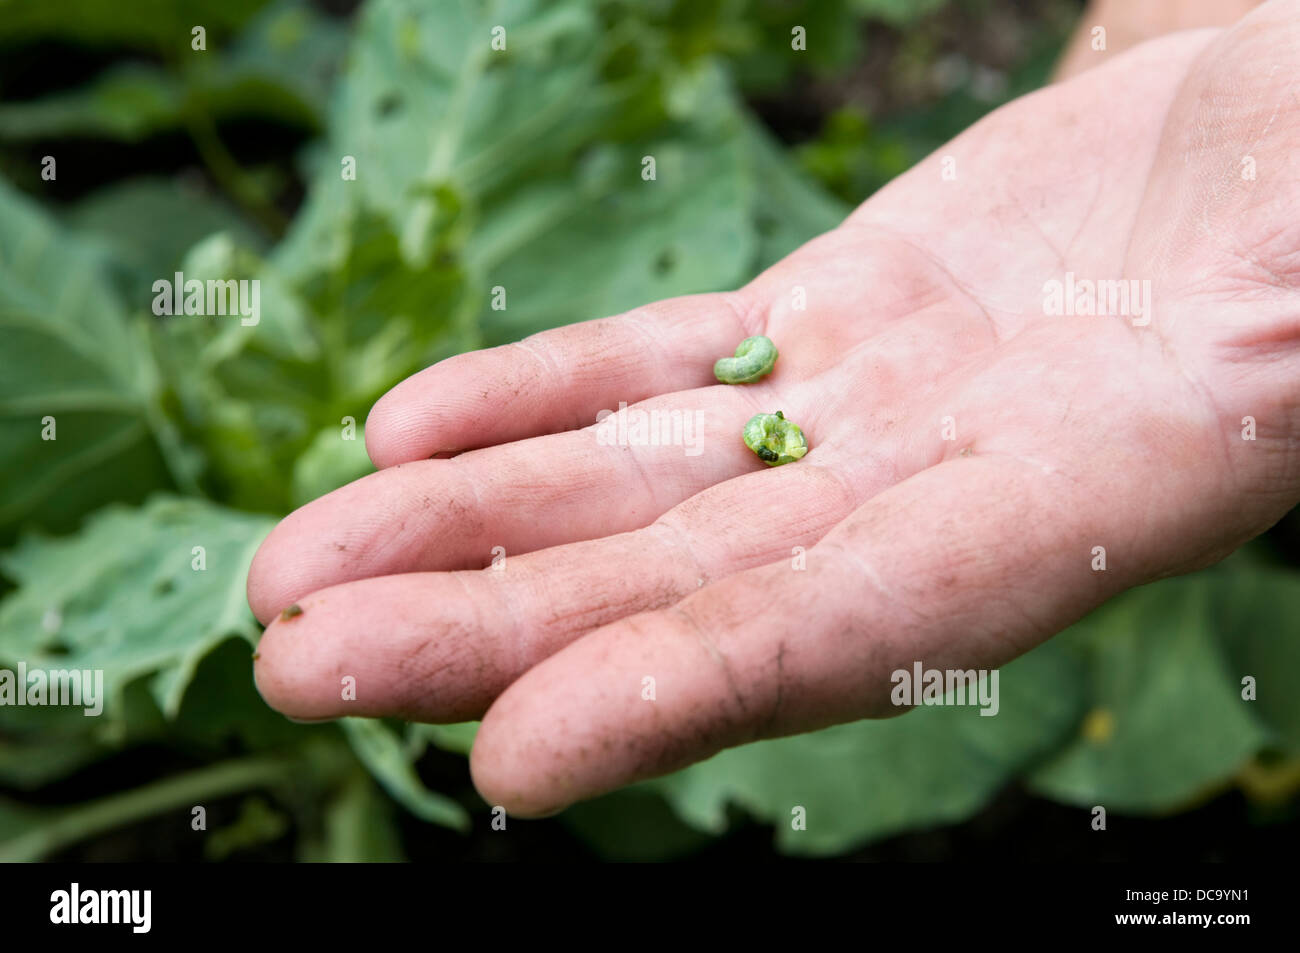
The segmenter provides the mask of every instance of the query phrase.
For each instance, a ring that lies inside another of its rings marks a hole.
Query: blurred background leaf
[[[897,718],[840,725],[820,732],[730,749],[652,785],[662,791],[684,819],[703,830],[721,834],[727,827],[726,807],[732,803],[775,827],[778,848],[791,853],[826,854],[904,830],[955,821],[975,812],[1018,771],[1054,750],[1065,740],[1083,709],[1082,685],[1066,654],[1054,643],[1048,643],[1002,669],[999,680],[1000,707],[996,716],[981,716],[978,708],[967,706],[921,708]],[[802,809],[807,829],[795,827],[793,811]]]
[[[27,520],[59,530],[70,529],[81,515],[101,504],[118,499],[133,500],[171,481],[155,440],[152,406],[156,381],[143,338],[129,319],[107,274],[103,256],[90,245],[64,230],[30,201],[0,181],[0,451],[7,462],[0,480],[0,538],[11,538],[15,526]]]
[[[32,667],[104,671],[104,706],[111,716],[127,683],[145,674],[154,674],[152,686],[163,713],[174,717],[195,667],[211,648],[234,633],[256,642],[257,628],[244,596],[244,580],[255,549],[271,526],[271,521],[195,500],[155,499],[137,511],[114,505],[99,512],[74,536],[52,539],[29,536],[0,560],[0,570],[20,587],[0,604],[0,656],[12,664],[22,660]]]
[[[1078,806],[1105,805],[1110,811],[1151,812],[1170,810],[1194,799],[1209,786],[1232,776],[1269,738],[1256,716],[1257,704],[1243,700],[1239,680],[1228,666],[1220,636],[1230,639],[1243,620],[1233,614],[1223,619],[1222,602],[1232,595],[1232,578],[1214,571],[1135,589],[1098,610],[1072,631],[1054,640],[1073,654],[1077,669],[1086,673],[1090,684],[1089,713],[1075,738],[1032,774],[1028,782],[1039,792]],[[1229,623],[1216,633],[1216,621]]]
[[[53,39],[98,45],[116,34],[99,32],[100,24],[115,19],[119,42],[158,56],[172,68],[141,60],[106,69],[85,86],[0,106],[0,135],[16,140],[88,135],[137,142],[163,131],[183,127],[199,114],[207,120],[252,116],[315,129],[322,123],[328,89],[346,46],[346,31],[340,24],[299,0],[282,0],[252,18],[248,15],[264,3],[201,3],[183,16],[176,3],[132,2],[116,10],[93,0],[58,20],[37,13],[51,13],[68,4],[66,0],[43,3],[0,3],[0,48],[20,40]],[[210,35],[206,51],[191,49],[191,26],[203,25]],[[223,40],[223,34],[242,27],[229,46]],[[6,17],[17,5],[23,15]],[[88,9],[96,13],[80,19]]]

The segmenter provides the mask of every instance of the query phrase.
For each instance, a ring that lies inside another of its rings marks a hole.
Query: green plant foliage
[[[1065,803],[1140,814],[1173,811],[1232,779],[1250,758],[1270,745],[1294,745],[1296,702],[1279,673],[1294,673],[1300,614],[1286,609],[1300,600],[1300,573],[1241,568],[1239,563],[1140,588],[1111,601],[1071,629],[1002,669],[1000,714],[985,718],[969,707],[921,709],[893,720],[839,726],[822,732],[733,749],[650,786],[662,792],[684,820],[706,831],[726,830],[728,804],[775,825],[778,846],[792,853],[833,853],[898,831],[958,820],[979,809],[1002,785],[1020,777],[1035,791]],[[1267,689],[1257,702],[1242,700],[1241,677],[1254,674]],[[808,831],[790,829],[790,809],[798,805],[808,810]]]
[[[411,739],[422,739],[440,749],[466,755],[470,752],[479,722],[467,722],[458,724],[442,725],[409,725],[408,729]]]
[[[410,748],[410,733],[405,740],[382,721],[373,719],[346,718],[341,724],[359,758],[391,796],[417,816],[427,821],[463,830],[469,827],[468,813],[454,800],[430,790],[421,782],[412,765],[421,752],[420,748]]]
[[[135,0],[128,4],[105,4],[95,0],[55,0],[45,3],[28,3],[21,0],[4,0],[0,5],[0,47],[11,46],[23,41],[54,40],[89,46],[126,47],[139,50],[149,50],[175,42],[189,50],[191,26],[204,23],[212,34],[222,35],[239,27],[266,4],[268,0],[187,0],[183,5],[167,0]]]
[[[870,119],[861,109],[845,107],[830,116],[818,138],[797,148],[794,154],[808,173],[847,201],[870,194],[886,182],[905,171],[915,160],[907,146],[897,136],[883,135],[873,128]]]
[[[272,807],[260,796],[251,796],[244,799],[239,816],[233,823],[211,832],[204,843],[205,857],[209,860],[225,860],[234,853],[276,840],[290,831],[290,820],[285,814]]]
[[[266,240],[242,218],[238,211],[222,198],[169,178],[141,178],[118,183],[81,200],[63,217],[67,227],[85,241],[97,245],[120,288],[123,302],[131,309],[149,308],[153,300],[152,282],[181,268],[188,249],[215,233],[227,233],[240,245],[256,249]]]
[[[285,783],[294,768],[300,767],[293,762],[268,759],[222,762],[198,771],[180,775],[81,805],[51,808],[34,808],[0,798],[0,862],[21,862],[38,860],[83,838],[147,817],[164,810],[184,810],[205,798],[216,798],[250,789]]]
[[[1082,686],[1063,651],[1050,642],[1000,671],[1000,713],[990,717],[969,706],[925,707],[890,720],[856,722],[814,733],[734,748],[651,785],[661,791],[685,821],[705,831],[720,833],[727,828],[727,807],[732,804],[775,827],[778,847],[790,853],[821,854],[838,852],[865,841],[911,829],[959,820],[974,812],[1018,772],[1064,743],[1083,708]],[[793,809],[806,811],[806,830],[793,829]]]
[[[97,249],[62,229],[32,202],[0,182],[0,453],[7,462],[0,477],[0,535],[11,536],[15,526],[27,521],[68,530],[80,515],[111,499],[139,499],[144,492],[171,482],[154,440],[153,402],[156,379],[141,330],[129,320]]]
[[[903,26],[934,12],[943,6],[948,0],[851,0],[851,5],[858,13],[898,26]]]
[[[745,142],[746,153],[754,163],[755,175],[763,185],[763,195],[756,209],[755,222],[758,252],[756,270],[769,266],[792,252],[812,237],[835,228],[852,209],[799,171],[768,134],[755,124],[747,130]]]
[[[649,786],[636,786],[572,807],[561,816],[565,826],[580,837],[603,858],[616,861],[639,862],[657,862],[675,860],[708,845],[712,839],[711,833],[690,826],[682,821],[660,795]]]
[[[1243,678],[1250,677],[1256,681],[1257,697],[1252,707],[1269,732],[1270,743],[1294,756],[1300,754],[1300,695],[1295,679],[1300,670],[1300,573],[1261,566],[1247,567],[1237,560],[1230,575],[1225,571],[1220,598],[1213,605],[1213,625],[1222,638],[1226,655],[1224,669],[1239,698]]]
[[[275,260],[284,272],[305,281],[336,264],[358,206],[397,236],[403,260],[414,264],[454,260],[470,285],[466,312],[444,305],[452,325],[493,344],[558,324],[610,314],[668,296],[734,286],[796,244],[840,221],[847,209],[824,198],[779,160],[738,103],[719,65],[705,58],[675,59],[634,9],[618,6],[618,27],[602,22],[597,6],[516,3],[505,50],[495,54],[478,37],[488,36],[500,15],[470,6],[441,9],[394,0],[367,6],[330,126],[332,161],[321,160],[309,201]],[[497,312],[489,307],[491,288],[528,289]],[[357,181],[341,179],[340,156],[356,159]]]
[[[617,179],[592,172],[591,191],[585,202],[573,193],[529,243],[515,246],[511,257],[496,259],[480,242],[471,250],[493,283],[506,288],[538,289],[504,311],[485,316],[490,341],[504,340],[564,322],[567,317],[588,318],[623,311],[645,302],[737,283],[756,258],[757,250],[751,219],[755,182],[743,152],[740,129],[723,132],[721,140],[646,141],[639,146],[595,153],[590,168],[619,169]],[[503,210],[502,224],[514,222],[521,238],[526,233],[522,216],[533,213],[539,190],[531,188],[520,204]],[[640,181],[641,155],[656,158],[656,181]],[[627,236],[616,245],[607,241],[610,233]]]
[[[336,797],[328,803],[326,811],[326,832],[321,840],[306,840],[300,849],[300,859],[306,862],[361,863],[400,862],[405,860],[399,833],[393,818],[394,806],[380,791],[364,771],[355,771]]]
[[[328,427],[319,432],[311,443],[295,461],[292,476],[293,506],[300,506],[371,472],[374,468],[365,450],[363,434],[359,426],[353,440],[341,440],[339,427]]]
[[[95,737],[93,727],[80,708],[49,708],[37,710],[0,706],[0,784],[22,791],[29,791],[66,776],[104,756],[109,746]]]
[[[113,5],[90,0],[88,6],[97,12],[85,20],[8,22],[0,13],[0,42],[18,37],[25,28],[64,40],[112,36],[98,27],[108,12],[123,40],[159,54],[166,65],[133,62],[107,69],[87,85],[31,100],[0,104],[0,139],[25,140],[91,135],[134,143],[197,121],[255,117],[315,129],[323,122],[329,83],[343,53],[347,36],[339,24],[300,0],[277,3],[246,23],[247,15],[264,0],[239,4],[213,3],[209,20],[201,10],[177,19],[175,5],[167,1],[117,5],[133,12],[147,6],[167,8],[168,15],[160,18],[117,17]],[[192,25],[205,24],[209,35],[205,51],[191,50]],[[54,11],[63,3],[6,4],[28,11]],[[222,42],[222,28],[241,24],[245,27],[231,45]]]
[[[300,499],[304,488],[329,489],[361,469],[361,426],[371,405],[393,384],[429,363],[463,349],[465,339],[451,326],[464,293],[463,274],[453,264],[410,268],[399,255],[396,236],[374,217],[346,218],[338,237],[338,254],[304,275],[283,269],[279,258],[266,261],[221,233],[194,249],[184,264],[186,277],[260,280],[263,319],[254,327],[244,327],[238,317],[196,320],[188,317],[166,319],[154,336],[170,399],[175,401],[179,424],[188,438],[203,450],[208,491],[241,507],[282,513]],[[355,421],[355,441],[342,438],[345,417]]]
[[[244,579],[255,548],[270,528],[271,521],[199,501],[158,498],[137,511],[114,505],[95,515],[79,535],[56,539],[28,537],[0,560],[0,570],[20,587],[0,604],[0,655],[9,663],[25,660],[29,667],[103,669],[106,697],[118,702],[127,683],[143,675],[154,674],[152,688],[164,714],[175,715],[195,666],[208,651],[234,633],[255,641],[257,630],[244,595]]]
[[[1285,606],[1299,606],[1300,580],[1293,574],[1242,574],[1224,569],[1144,587],[1111,602],[1057,641],[1067,647],[1088,679],[1090,716],[1074,739],[1028,777],[1032,787],[1061,801],[1138,813],[1168,811],[1182,806],[1231,776],[1256,752],[1294,728],[1295,704],[1272,678],[1293,662],[1300,626]],[[1241,678],[1252,673],[1267,687],[1267,702],[1243,700]],[[1233,653],[1249,663],[1231,661]]]

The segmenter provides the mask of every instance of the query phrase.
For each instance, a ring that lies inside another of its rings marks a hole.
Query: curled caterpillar
[[[771,466],[777,466],[801,459],[808,451],[808,444],[800,428],[786,419],[780,410],[773,414],[756,414],[746,424],[741,435],[745,443],[761,460]]]
[[[715,378],[722,383],[731,384],[751,383],[772,372],[778,356],[778,351],[771,339],[761,335],[746,338],[737,346],[734,357],[723,358],[716,361],[714,367]]]

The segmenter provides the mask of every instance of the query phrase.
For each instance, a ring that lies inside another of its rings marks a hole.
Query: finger
[[[712,368],[715,359],[731,354],[742,339],[756,333],[759,318],[743,292],[688,296],[667,300],[612,317],[549,330],[509,345],[454,356],[408,378],[383,396],[372,409],[365,427],[366,447],[375,465],[382,468],[463,449],[483,447],[586,426],[599,410],[713,383]]]
[[[644,424],[656,410],[671,424],[667,443],[676,440],[676,419],[682,423],[682,446],[644,445],[608,425],[603,439],[597,427],[469,452],[451,460],[417,462],[382,470],[303,507],[283,521],[259,549],[249,573],[249,601],[262,622],[307,593],[355,579],[409,572],[478,568],[487,564],[498,547],[510,555],[639,528],[704,488],[743,473],[767,470],[737,437],[745,421],[756,412],[782,409],[802,427],[813,449],[801,464],[832,464],[845,475],[885,454],[898,465],[893,482],[934,462],[933,441],[917,441],[909,421],[940,378],[985,346],[983,322],[955,325],[951,310],[929,305],[840,354],[834,368],[784,392],[770,380],[742,387],[715,386],[645,401],[632,409]],[[800,346],[791,347],[791,360],[799,361]]]
[[[922,661],[926,668],[994,668],[1068,624],[1118,589],[1144,578],[1152,568],[1151,534],[1169,530],[1168,520],[1136,517],[1179,510],[1174,500],[1192,499],[1171,483],[1191,477],[1107,486],[1107,505],[1098,507],[1094,483],[1005,456],[951,459],[875,496],[808,553],[805,572],[780,562],[727,577],[665,610],[641,614],[592,632],[532,669],[498,697],[482,722],[472,754],[471,770],[482,797],[520,816],[542,815],[629,783],[678,769],[729,746],[898,711],[889,703],[890,673]],[[1092,571],[1093,545],[1107,545],[1116,564],[1107,572]],[[654,700],[645,698],[646,678],[654,679]]]
[[[492,568],[473,572],[417,573],[360,580],[324,589],[298,601],[302,613],[271,622],[258,647],[257,683],[268,703],[291,717],[313,719],[350,715],[391,716],[435,723],[479,718],[499,693],[528,669],[588,631],[628,615],[673,604],[714,579],[779,558],[799,558],[797,547],[808,547],[854,508],[856,497],[842,477],[825,468],[802,464],[739,477],[708,489],[640,531],[509,557]],[[866,489],[893,479],[893,467],[881,459],[857,483]],[[343,699],[341,678],[355,678],[355,698]]]
[[[257,551],[249,571],[249,603],[262,622],[308,593],[354,579],[421,571],[481,568],[498,552],[512,555],[644,527],[676,504],[735,475],[766,468],[738,437],[744,421],[760,409],[765,389],[716,386],[650,400],[628,409],[622,434],[619,416],[585,429],[486,448],[448,460],[419,461],[373,473],[304,506],[281,522]],[[633,425],[645,425],[635,440],[629,431]]]

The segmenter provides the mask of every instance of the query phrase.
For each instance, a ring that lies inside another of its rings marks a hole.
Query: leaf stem
[[[162,812],[241,791],[269,786],[292,777],[296,770],[296,762],[266,758],[250,758],[225,762],[94,801],[64,809],[48,821],[37,820],[30,830],[0,846],[0,862],[26,862],[38,860],[61,848],[95,835]]]
[[[261,191],[221,141],[210,115],[203,108],[194,106],[192,98],[185,111],[185,126],[204,164],[217,182],[253,217],[274,236],[282,236],[288,228],[288,219]]]

